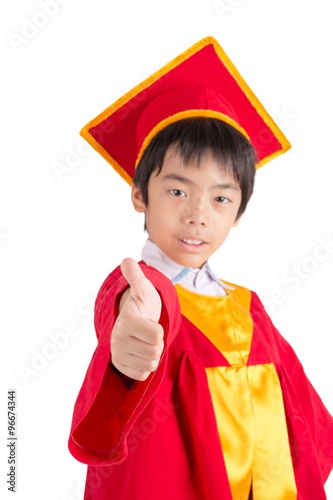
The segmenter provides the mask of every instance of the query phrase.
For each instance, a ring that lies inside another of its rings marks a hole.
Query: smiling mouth
[[[202,240],[197,240],[193,239],[181,238],[181,242],[182,241],[188,244],[193,245],[198,245],[198,246],[204,243],[206,243]]]

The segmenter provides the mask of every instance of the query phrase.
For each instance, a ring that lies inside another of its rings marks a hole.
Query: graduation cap
[[[192,117],[210,117],[219,119],[233,126],[249,139],[256,152],[258,160],[257,168],[291,148],[289,142],[246,83],[214,37],[206,37],[185,51],[123,96],[83,127],[80,133],[97,152],[101,154],[124,179],[130,184],[134,175],[136,167],[149,143],[158,132],[168,125],[179,120]]]

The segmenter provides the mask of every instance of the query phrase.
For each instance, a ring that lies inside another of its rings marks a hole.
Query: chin
[[[179,259],[177,262],[182,265],[188,267],[197,268],[201,268],[203,265],[207,260],[208,259],[187,258],[183,258],[185,259]]]

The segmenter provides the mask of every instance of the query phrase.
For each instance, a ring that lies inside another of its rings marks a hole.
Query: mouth
[[[192,239],[185,238],[181,238],[181,242],[182,241],[188,244],[199,245],[203,243],[206,243],[202,240]]]
[[[183,248],[191,252],[196,252],[200,251],[203,247],[207,245],[207,244],[208,243],[203,240],[192,238],[179,238],[179,241],[182,247]]]

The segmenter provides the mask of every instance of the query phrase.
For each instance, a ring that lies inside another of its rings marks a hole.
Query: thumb
[[[127,300],[123,307],[122,312],[124,309],[128,312],[130,311],[148,319],[152,319],[153,321],[158,322],[160,317],[162,304],[159,294],[151,282],[145,276],[138,263],[134,260],[130,258],[125,258],[121,264],[121,270],[123,275],[131,287],[131,294],[130,292],[131,301]]]
[[[134,294],[138,297],[144,293],[147,288],[147,284],[150,284],[149,280],[146,278],[139,265],[134,259],[130,258],[125,258],[121,263],[121,270],[123,275],[131,287]]]

